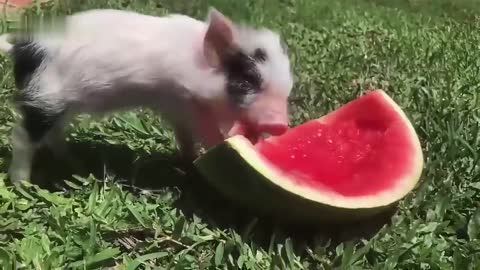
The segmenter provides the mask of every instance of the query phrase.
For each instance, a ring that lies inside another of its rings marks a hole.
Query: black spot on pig
[[[55,125],[59,121],[63,114],[63,112],[50,112],[44,109],[37,107],[25,104],[20,104],[20,112],[22,113],[23,121],[23,125],[28,134],[30,140],[34,143],[40,142]]]
[[[35,71],[39,68],[41,64],[44,60],[46,56],[44,51],[39,45],[32,41],[28,39],[23,39],[16,42],[13,47],[11,51],[14,63],[14,77],[17,88],[22,89],[26,88],[31,79],[31,78]]]
[[[256,48],[253,54],[253,58],[257,61],[261,62],[265,62],[267,59],[267,55],[265,50],[261,48]]]
[[[22,116],[22,122],[23,126],[27,132],[30,140],[34,143],[39,143],[64,115],[66,109],[60,109],[50,110],[47,105],[43,107],[36,103],[32,94],[39,90],[35,85],[29,85],[27,89],[22,89],[14,95],[14,100],[18,107],[19,111]],[[57,106],[61,106],[58,103]]]
[[[256,59],[240,51],[236,51],[227,57],[225,57],[224,66],[227,78],[227,91],[233,102],[241,107],[248,106],[254,95],[262,91],[261,87],[262,83],[262,78],[257,66]]]
[[[39,86],[31,83],[32,77],[39,68],[46,57],[45,51],[37,43],[26,37],[16,41],[10,52],[14,62],[14,77],[16,86],[19,90],[15,95],[15,100],[22,115],[24,127],[28,134],[31,141],[36,143],[43,139],[45,136],[61,118],[63,114],[63,110],[57,111],[53,111],[35,105],[37,103],[33,99],[35,92],[40,91]]]

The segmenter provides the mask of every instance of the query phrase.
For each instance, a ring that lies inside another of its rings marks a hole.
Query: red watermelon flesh
[[[412,142],[410,130],[405,127],[405,121],[396,109],[383,97],[383,93],[379,91],[371,91],[363,96],[344,105],[335,111],[317,120],[311,120],[293,128],[281,136],[271,137],[256,144],[255,147],[260,154],[282,172],[301,185],[306,185],[316,190],[328,189],[344,196],[355,196],[374,195],[379,192],[393,188],[406,172],[414,166],[415,158],[407,153],[414,153],[416,145]]]

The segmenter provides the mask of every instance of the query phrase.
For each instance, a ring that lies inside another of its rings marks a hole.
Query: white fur
[[[32,96],[31,105],[47,109],[53,113],[60,111],[66,106],[71,114],[80,113],[101,113],[141,106],[150,106],[167,116],[171,122],[179,122],[186,121],[197,113],[188,106],[189,100],[199,100],[208,103],[220,103],[219,107],[226,108],[227,92],[225,91],[226,77],[209,66],[203,56],[203,39],[207,27],[207,23],[186,16],[177,14],[164,17],[148,16],[129,11],[109,10],[91,10],[66,17],[65,24],[61,31],[39,32],[33,36],[38,50],[42,50],[47,56],[31,80],[25,92]],[[287,56],[282,53],[279,36],[273,32],[263,29],[256,31],[249,29],[239,28],[235,38],[238,46],[249,52],[258,47],[265,48],[269,60],[258,65],[265,82],[274,86],[279,95],[286,97],[290,94],[293,83]],[[14,163],[11,167],[12,178],[25,178],[30,172],[25,170],[31,161],[31,151],[18,149],[14,151]],[[11,49],[6,35],[0,37],[0,49],[6,51]],[[13,139],[24,141],[27,146],[26,135],[16,129],[16,134],[24,134]],[[222,113],[215,115],[220,118],[229,112]],[[15,171],[15,168],[22,168],[23,172]],[[19,157],[15,157],[16,153],[24,153]]]
[[[202,99],[214,99],[223,98],[224,93],[225,78],[210,68],[199,68],[202,64],[201,53],[202,38],[206,29],[205,24],[186,16],[178,15],[166,17],[154,17],[126,11],[110,10],[93,10],[67,17],[65,32],[60,32],[56,35],[39,34],[36,38],[41,47],[45,47],[50,58],[44,67],[37,72],[36,82],[42,90],[33,99],[46,105],[54,107],[60,102],[75,104],[77,110],[91,112],[109,110],[113,107],[127,107],[143,105],[147,102],[161,102],[167,100],[173,95],[193,95]],[[133,95],[137,98],[125,98]],[[142,91],[142,93],[131,93],[136,91]]]

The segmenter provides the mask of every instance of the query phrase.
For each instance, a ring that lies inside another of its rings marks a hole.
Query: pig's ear
[[[222,59],[223,59],[228,51],[232,48],[234,39],[234,25],[231,20],[214,8],[210,8],[208,17],[207,21],[208,25],[204,40],[203,48],[205,57],[209,65],[215,68],[221,68]]]

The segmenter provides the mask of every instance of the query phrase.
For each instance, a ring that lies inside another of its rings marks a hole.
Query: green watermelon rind
[[[252,144],[244,137],[239,135],[227,139],[222,143],[212,148],[194,162],[197,169],[206,180],[227,197],[254,209],[289,219],[310,221],[314,220],[327,221],[344,221],[367,217],[378,213],[395,205],[415,188],[421,176],[424,164],[422,150],[419,139],[411,123],[401,108],[385,93],[381,90],[375,90],[399,115],[409,133],[414,150],[411,170],[398,180],[394,180],[398,185],[379,194],[349,197],[325,190],[316,190],[309,186],[296,184],[294,179],[283,174],[258,154]],[[326,122],[332,116],[332,112],[314,121]]]

